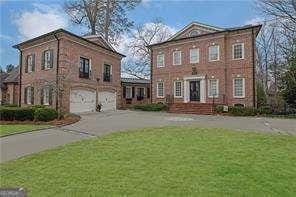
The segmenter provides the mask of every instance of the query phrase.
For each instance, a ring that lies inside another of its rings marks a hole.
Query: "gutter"
[[[256,105],[256,91],[255,87],[256,89],[255,85],[256,87],[255,82],[256,84],[255,79],[255,47],[254,49],[255,45],[254,34],[254,29],[252,29],[252,55],[253,71],[253,106],[255,109]]]
[[[55,38],[57,41],[57,55],[56,70],[56,85],[57,89],[56,96],[56,109],[58,112],[59,104],[59,57],[60,41],[55,33],[53,34]]]
[[[151,49],[150,56],[150,67],[151,65],[150,74],[150,103],[152,103],[153,99],[152,100],[153,96],[152,98],[153,94],[152,96],[153,88],[152,90],[153,86],[153,73],[152,75],[153,71],[153,50],[151,47],[150,51]]]

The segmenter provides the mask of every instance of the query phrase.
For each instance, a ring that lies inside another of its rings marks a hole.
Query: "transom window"
[[[44,65],[45,69],[47,69],[51,68],[52,60],[51,61],[52,55],[50,50],[48,50],[44,52]]]
[[[182,97],[182,82],[180,81],[175,81],[174,84],[174,97]]]
[[[164,54],[160,54],[158,55],[157,56],[157,67],[164,67]]]
[[[215,61],[219,60],[219,45],[212,45],[214,46],[210,46],[209,49],[209,61]]]
[[[164,83],[162,82],[158,82],[157,85],[157,97],[161,98],[164,97]]]
[[[243,59],[244,57],[244,44],[242,43],[237,43],[233,45],[233,59]]]
[[[208,96],[211,97],[218,97],[218,80],[216,79],[210,79],[209,81]]]
[[[33,63],[34,59],[33,61],[33,55],[28,55],[27,60],[27,66],[28,72],[32,72],[33,70]]]
[[[190,49],[190,63],[198,63],[199,61],[199,49]]]
[[[233,93],[235,98],[244,98],[245,96],[245,79],[243,78],[234,78],[233,81]]]
[[[80,62],[79,73],[79,77],[82,78],[89,78],[90,76],[90,63],[89,59],[88,59],[81,57],[80,58]]]
[[[181,51],[174,51],[173,54],[173,65],[181,65],[181,58],[182,54],[181,56]]]
[[[131,99],[132,97],[132,87],[128,87],[128,85],[125,90],[126,92],[125,91],[126,97],[127,99]]]

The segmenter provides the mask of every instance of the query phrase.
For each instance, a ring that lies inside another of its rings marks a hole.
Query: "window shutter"
[[[35,71],[35,54],[33,54],[32,57],[32,71]]]
[[[52,95],[53,89],[50,85],[49,90],[49,105],[52,105]]]
[[[147,87],[147,98],[150,98],[150,89],[151,88]]]
[[[45,51],[43,51],[42,54],[42,58],[41,69],[44,70],[45,68]]]
[[[132,87],[132,98],[134,98],[135,94],[135,89],[136,88]]]
[[[43,99],[44,93],[44,88],[42,88],[41,91],[40,98],[40,102],[42,106],[44,103]]]
[[[24,103],[27,104],[27,88],[28,87],[24,88]]]
[[[123,86],[123,98],[126,98],[126,88],[127,87]]]
[[[33,106],[34,102],[34,87],[31,87],[31,103]]]
[[[28,59],[29,55],[27,55],[26,59],[25,72],[26,73],[28,73]]]
[[[53,57],[53,49],[51,49],[50,52],[50,68],[53,68],[53,62],[54,58]]]

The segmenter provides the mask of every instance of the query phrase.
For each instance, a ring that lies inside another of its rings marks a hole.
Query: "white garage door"
[[[70,112],[73,113],[87,112],[91,112],[95,111],[96,107],[96,95],[95,91],[83,90],[71,90],[70,99]]]
[[[104,91],[106,92],[99,92],[98,95],[98,102],[102,104],[101,112],[102,111],[116,110],[116,93],[114,92],[108,92]]]

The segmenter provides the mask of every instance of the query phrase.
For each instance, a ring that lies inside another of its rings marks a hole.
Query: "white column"
[[[184,84],[183,82],[184,86],[183,89],[184,87],[184,103],[190,102],[189,101],[189,81],[188,80],[184,80]]]
[[[202,103],[206,103],[206,89],[205,85],[206,87],[205,79],[201,79],[203,80],[200,80],[200,102]]]

